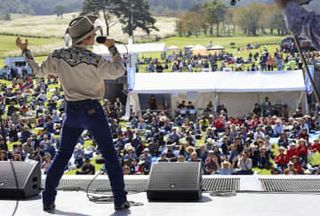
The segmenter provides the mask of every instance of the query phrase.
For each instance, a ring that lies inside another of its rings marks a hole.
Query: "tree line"
[[[284,35],[288,33],[281,11],[277,8],[275,4],[255,3],[250,4],[244,7],[230,7],[218,0],[213,0],[196,6],[190,10],[181,14],[176,22],[176,29],[179,36],[205,35],[216,36],[231,36],[236,34],[238,29],[242,31],[245,35],[256,36],[259,34],[273,34]]]
[[[69,12],[80,11],[82,7],[83,0],[67,0],[69,1],[61,0],[0,0],[0,19],[4,19],[6,20],[10,19],[10,15],[13,13],[23,14],[40,15],[50,15],[55,13],[60,15],[60,16],[64,13]]]
[[[133,33],[137,28],[141,29],[148,34],[150,34],[152,30],[158,30],[155,25],[156,19],[152,16],[150,12],[150,8],[149,4],[147,0],[84,0],[83,7],[81,15],[90,14],[94,14],[102,17],[105,22],[106,26],[106,33],[108,37],[110,33],[110,30],[118,21],[122,24],[123,28],[122,27],[123,32],[133,38]]]

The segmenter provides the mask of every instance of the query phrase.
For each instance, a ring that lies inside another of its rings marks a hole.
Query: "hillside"
[[[71,13],[65,14],[63,19],[58,18],[54,15],[39,16],[27,15],[13,15],[11,21],[0,21],[1,34],[7,33],[12,34],[18,35],[17,34],[37,36],[48,37],[56,37],[63,38],[66,27],[71,20],[75,17],[79,15],[79,11],[75,13]],[[156,24],[160,31],[158,32],[154,31],[150,34],[154,36],[157,35],[161,37],[174,34],[175,32],[175,18],[165,17],[155,17],[157,21]],[[122,32],[122,26],[119,21],[115,18],[113,19],[116,25],[111,28],[111,36],[120,40],[127,40],[128,36]],[[137,37],[146,35],[143,31],[138,30],[134,32]]]

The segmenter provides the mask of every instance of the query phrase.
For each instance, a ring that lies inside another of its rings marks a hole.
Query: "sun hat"
[[[66,36],[65,40],[66,42],[71,39],[71,41],[72,45],[75,45],[79,43],[90,36],[97,31],[102,29],[102,27],[100,26],[95,26],[95,22],[98,18],[97,16],[91,15],[87,15],[83,16],[80,16],[76,18],[73,19],[69,24],[66,31]]]
[[[287,149],[285,147],[281,146],[280,145],[279,150],[281,150],[285,151]]]

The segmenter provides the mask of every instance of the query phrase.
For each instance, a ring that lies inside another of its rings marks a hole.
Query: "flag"
[[[128,87],[128,90],[129,92],[133,90],[135,86],[135,78],[136,68],[130,67],[128,67],[127,70]]]
[[[305,77],[307,78],[305,79],[306,85],[306,93],[309,95],[311,95],[313,92],[312,84],[310,79],[307,73],[307,71]],[[308,65],[309,70],[312,78],[314,81],[314,69],[315,71],[314,65]]]

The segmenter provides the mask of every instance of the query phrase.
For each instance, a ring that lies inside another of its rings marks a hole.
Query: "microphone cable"
[[[113,204],[114,198],[114,196],[112,195],[98,195],[97,193],[93,192],[91,192],[90,194],[89,189],[92,184],[100,175],[104,173],[104,170],[100,170],[93,178],[88,184],[85,191],[86,193],[86,195],[89,200],[89,201],[93,202],[97,204]],[[143,203],[140,202],[128,201],[129,202],[131,206],[143,206]],[[132,190],[127,194],[130,195],[142,193],[141,191],[135,191]]]
[[[17,175],[13,164],[12,160],[10,160],[10,163],[13,175],[14,175],[15,184],[16,188],[16,202],[14,210],[12,214],[12,216],[16,216],[15,215],[18,209],[19,203],[19,194],[18,196],[19,191],[19,187]]]

